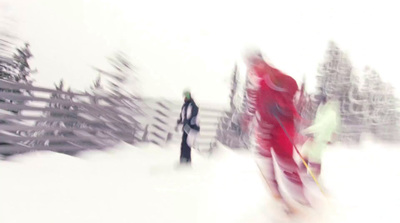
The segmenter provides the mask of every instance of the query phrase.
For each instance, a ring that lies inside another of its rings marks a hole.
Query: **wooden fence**
[[[32,86],[0,80],[0,153],[6,155],[41,150],[48,150],[72,154],[82,150],[91,149],[101,149],[109,147],[122,140],[129,143],[148,142],[163,146],[169,143],[179,143],[181,133],[175,131],[176,121],[179,116],[181,103],[164,100],[146,99],[113,95],[102,96],[86,93],[78,93]],[[196,147],[208,147],[215,141],[217,125],[222,110],[200,107],[201,133],[198,138]]]

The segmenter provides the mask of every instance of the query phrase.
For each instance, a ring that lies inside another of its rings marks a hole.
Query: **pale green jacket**
[[[333,135],[339,131],[340,127],[340,110],[339,103],[335,101],[329,101],[325,104],[319,106],[316,115],[315,119],[312,125],[301,132],[304,134],[313,134],[314,137],[312,141],[307,141],[303,146],[303,150],[302,152],[304,156],[308,157],[310,161],[320,162],[323,150],[326,148],[328,142],[332,141]]]

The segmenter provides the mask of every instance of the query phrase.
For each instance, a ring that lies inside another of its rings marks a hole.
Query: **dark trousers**
[[[184,131],[182,138],[181,147],[180,162],[183,163],[190,163],[191,161],[191,149],[189,145],[187,144],[187,140],[188,134],[185,132]]]

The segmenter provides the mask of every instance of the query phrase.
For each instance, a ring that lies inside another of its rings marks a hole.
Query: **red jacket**
[[[300,117],[295,108],[293,101],[294,96],[298,90],[298,86],[295,80],[291,77],[272,67],[263,61],[259,61],[250,68],[249,77],[250,85],[247,89],[248,101],[247,110],[243,121],[247,124],[255,113],[256,110],[262,121],[265,121],[271,124],[277,124],[276,118],[274,117],[274,113],[279,117],[282,122],[293,122],[294,118],[300,118]]]

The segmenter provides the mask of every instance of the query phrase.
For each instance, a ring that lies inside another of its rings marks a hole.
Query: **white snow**
[[[253,155],[245,151],[237,152],[221,147],[217,149],[210,155],[193,150],[193,164],[191,168],[177,165],[179,153],[178,145],[169,145],[166,149],[146,144],[134,147],[124,143],[105,151],[87,151],[75,157],[49,152],[39,152],[15,156],[8,160],[0,161],[0,223],[51,222],[86,223],[119,222],[270,222],[399,222],[397,211],[400,207],[400,197],[398,190],[400,183],[400,165],[397,161],[400,152],[397,148],[384,145],[370,143],[358,148],[349,148],[344,145],[336,145],[326,152],[323,161],[323,181],[330,195],[329,200],[325,202],[314,211],[306,210],[303,216],[292,218],[285,216],[281,208],[271,197],[255,163]]]

